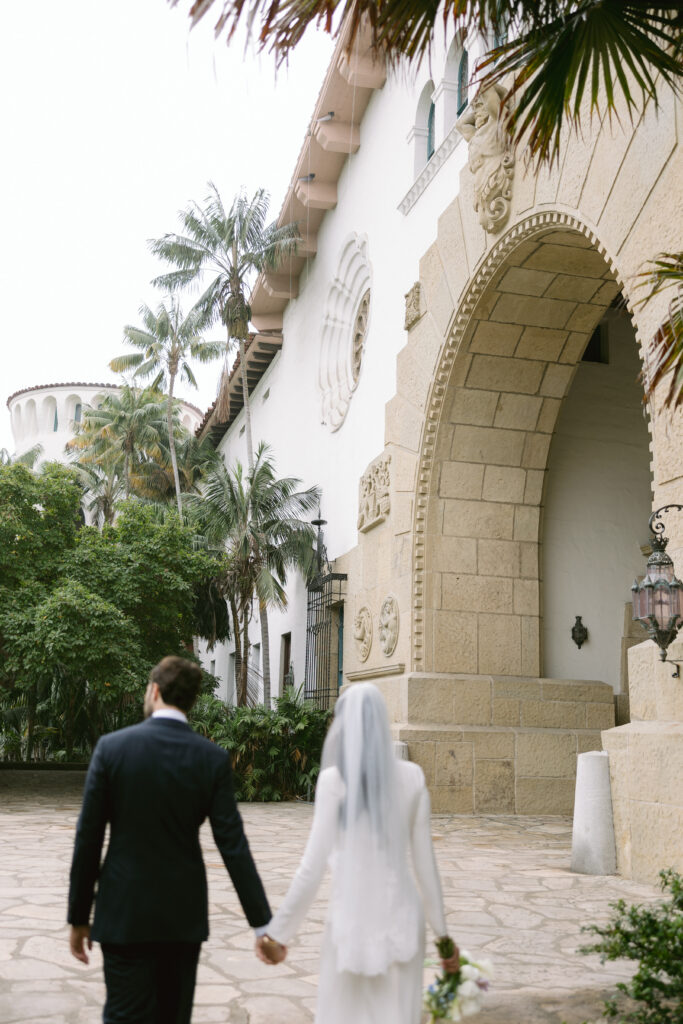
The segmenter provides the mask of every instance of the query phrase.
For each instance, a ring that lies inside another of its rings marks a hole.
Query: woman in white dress
[[[325,742],[315,801],[314,819],[303,857],[282,905],[267,926],[267,938],[286,946],[297,932],[315,896],[328,863],[332,869],[332,888],[321,952],[316,1024],[420,1024],[426,918],[437,938],[447,935],[440,882],[431,842],[429,797],[421,767],[395,758],[386,708],[378,688],[363,682],[350,687],[337,702],[334,721]],[[448,971],[458,969],[458,948],[450,960],[442,962]]]

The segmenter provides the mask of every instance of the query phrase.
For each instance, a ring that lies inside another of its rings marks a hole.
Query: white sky
[[[307,38],[276,78],[272,57],[244,56],[242,46],[214,40],[212,13],[190,33],[187,2],[172,10],[166,0],[23,0],[3,6],[0,24],[0,147],[0,193],[3,211],[3,237],[0,249],[0,298],[4,324],[0,359],[0,447],[14,450],[6,398],[20,388],[63,381],[118,381],[106,364],[127,349],[121,338],[124,323],[138,323],[137,309],[143,301],[154,307],[161,297],[148,283],[164,266],[148,252],[146,240],[178,228],[177,213],[189,200],[203,200],[208,180],[214,181],[227,205],[242,185],[251,194],[260,186],[271,191],[271,216],[276,217],[294,168],[332,50],[328,36]],[[218,364],[197,368],[199,390],[180,393],[204,410],[214,398]]]

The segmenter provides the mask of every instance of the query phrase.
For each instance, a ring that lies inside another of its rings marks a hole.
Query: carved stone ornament
[[[390,511],[390,455],[381,455],[371,463],[361,478],[359,486],[359,510],[357,526],[359,531],[365,533],[385,520]]]
[[[381,607],[379,618],[379,627],[378,629],[380,645],[385,656],[390,657],[393,653],[397,644],[399,629],[399,610],[397,601],[393,596],[389,595],[384,600]]]
[[[514,164],[514,157],[503,131],[502,124],[506,111],[503,103],[504,89],[498,85],[478,93],[456,124],[457,128],[469,144],[468,163],[474,179],[475,209],[478,213],[481,225],[487,232],[499,232],[510,216]]]
[[[421,286],[420,282],[416,282],[405,296],[405,313],[404,330],[410,330],[423,315],[422,304]]]
[[[371,649],[373,634],[372,617],[368,608],[364,606],[360,609],[355,617],[353,627],[353,634],[357,652],[359,659],[363,662],[367,660]]]

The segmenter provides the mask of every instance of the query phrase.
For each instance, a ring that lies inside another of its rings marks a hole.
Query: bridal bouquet
[[[460,956],[460,965],[457,973],[449,974],[442,972],[427,989],[424,995],[424,1007],[430,1015],[429,1024],[444,1020],[459,1022],[464,1018],[476,1014],[481,1008],[481,1002],[484,994],[487,990],[493,974],[492,966],[489,960],[474,961],[469,954],[462,952]],[[452,939],[446,938],[438,941],[436,945],[440,957],[446,959],[453,954],[454,946]]]

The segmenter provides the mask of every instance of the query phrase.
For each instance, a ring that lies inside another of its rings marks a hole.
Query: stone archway
[[[414,671],[537,677],[541,671],[539,580],[540,509],[550,440],[560,407],[591,333],[623,285],[590,231],[578,219],[562,213],[547,213],[520,223],[492,250],[461,303],[437,367],[422,440],[414,526],[412,667]]]

